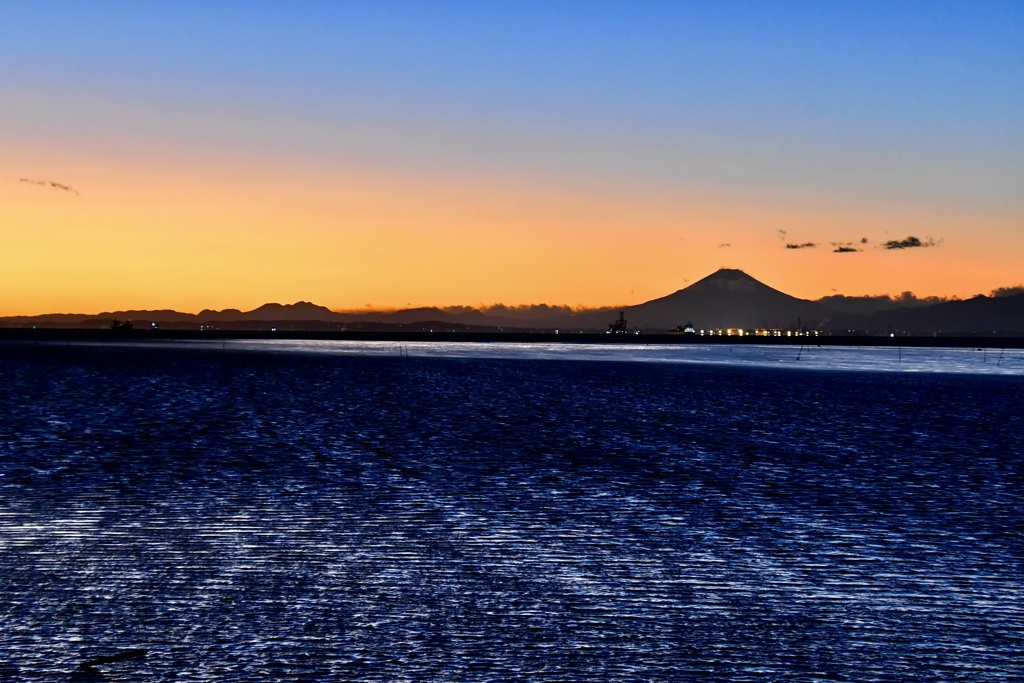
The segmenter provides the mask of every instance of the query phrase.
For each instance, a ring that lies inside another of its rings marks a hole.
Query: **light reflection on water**
[[[564,362],[479,357],[511,351],[476,345],[452,362],[431,344],[397,355],[393,345],[371,344],[369,355],[344,342],[329,353],[179,353],[164,349],[24,349],[0,355],[0,624],[0,679],[91,680],[75,667],[85,659],[139,646],[149,649],[146,659],[107,666],[101,681],[172,677],[184,681],[313,680],[608,681],[1021,680],[1019,653],[1024,645],[1024,492],[1021,488],[1024,383],[1015,377],[933,373],[806,373],[764,369],[765,356],[739,367],[685,363],[575,363],[608,351],[576,347]],[[649,358],[683,349],[640,349],[625,353]]]
[[[937,372],[987,374],[1024,375],[1024,349],[958,348],[931,347],[923,348],[893,346],[871,347],[855,346],[711,344],[595,344],[475,342],[412,342],[304,340],[233,340],[226,342],[206,345],[241,350],[389,356],[408,356],[439,358],[522,359],[621,361],[727,365],[745,367],[767,367],[801,369],[903,372]]]
[[[645,344],[641,343],[589,344],[574,343],[417,341],[407,342],[388,341],[227,339],[223,340],[185,340],[130,342],[109,341],[99,344],[93,342],[65,343],[61,346],[146,347],[150,348],[321,354],[336,355],[468,359],[571,360],[645,362],[819,370],[950,373],[1024,376],[1024,349],[997,348],[901,347],[896,340],[889,346],[873,346],[745,344]]]

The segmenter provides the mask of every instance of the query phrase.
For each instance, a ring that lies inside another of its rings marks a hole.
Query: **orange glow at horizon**
[[[214,168],[198,173],[184,166],[158,170],[92,162],[76,167],[69,163],[54,180],[76,187],[80,194],[19,182],[26,172],[0,166],[0,232],[4,245],[4,267],[0,276],[0,316],[163,308],[195,313],[205,308],[249,310],[267,302],[310,301],[336,310],[385,309],[425,306],[549,303],[576,306],[614,306],[640,303],[678,290],[722,267],[739,268],[768,285],[792,295],[812,299],[832,294],[898,294],[909,289],[920,296],[969,296],[1020,283],[1023,274],[1016,256],[1024,253],[1020,216],[1008,211],[983,217],[989,242],[980,245],[972,238],[979,216],[946,207],[867,207],[769,204],[679,191],[671,194],[520,179],[432,177],[328,168]],[[879,245],[911,235],[938,241],[933,247],[889,251]],[[852,242],[860,253],[833,254],[833,242]],[[813,249],[787,250],[785,242],[818,244]]]

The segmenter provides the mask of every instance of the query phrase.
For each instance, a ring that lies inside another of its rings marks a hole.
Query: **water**
[[[287,343],[216,348],[3,347],[0,360],[0,680],[355,681],[1015,681],[1024,677],[1024,494],[1021,469],[1024,392],[1019,353],[905,349],[897,361],[881,354],[896,349],[808,350],[707,347],[679,359],[666,349]],[[148,656],[83,672],[80,662],[132,648],[147,648]]]
[[[1024,376],[1024,349],[956,348],[931,347],[919,348],[899,346],[896,339],[891,346],[870,347],[802,345],[733,345],[688,343],[669,345],[620,343],[608,344],[468,342],[423,342],[264,340],[234,340],[153,341],[146,345],[153,348],[252,351],[330,355],[479,359],[592,360],[803,369],[901,372],[957,373]],[[116,345],[109,342],[98,346],[108,348]],[[124,342],[124,347],[139,346]]]

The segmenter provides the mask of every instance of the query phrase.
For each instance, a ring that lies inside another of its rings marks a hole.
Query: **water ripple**
[[[933,374],[821,373],[660,363],[612,363],[113,349],[6,350],[0,362],[0,591],[0,680],[213,680],[476,681],[836,681],[1021,680],[1024,639],[1024,555],[1021,429],[1024,384],[1016,377]],[[78,669],[80,662],[132,648],[147,648],[146,657],[101,667],[102,679]]]

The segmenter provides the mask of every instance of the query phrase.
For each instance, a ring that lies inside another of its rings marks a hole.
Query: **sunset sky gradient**
[[[461,304],[631,305],[670,293],[722,267],[737,268],[796,297],[914,293],[964,298],[1024,282],[1024,2],[166,2],[34,2],[0,3],[0,315],[171,308],[185,312],[307,300],[339,310]],[[926,246],[885,249],[913,235]]]

